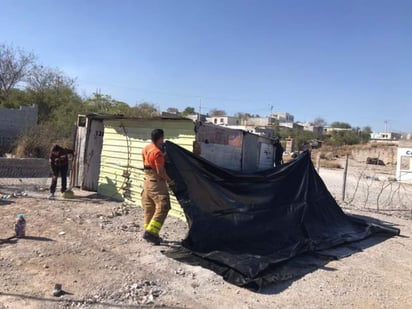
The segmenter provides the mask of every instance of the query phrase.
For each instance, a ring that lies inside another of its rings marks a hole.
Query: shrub
[[[341,169],[342,167],[340,163],[332,161],[327,161],[321,160],[320,165],[322,167],[326,168]]]
[[[21,134],[14,144],[13,151],[16,156],[21,158],[28,157],[44,158],[48,158],[50,149],[52,144],[56,143],[63,146],[67,147],[71,147],[71,140],[67,138],[62,138],[57,129],[53,126],[49,124],[45,125],[39,125],[32,129]]]

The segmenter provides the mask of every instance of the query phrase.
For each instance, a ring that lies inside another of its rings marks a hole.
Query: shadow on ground
[[[0,207],[5,206],[11,205],[15,202],[13,201],[6,200],[6,201],[1,200],[0,203]]]
[[[22,239],[32,241],[54,241],[54,239],[46,238],[48,237],[32,236],[26,236],[23,238],[17,238],[14,236],[12,236],[5,239],[0,239],[0,245],[3,244],[15,244]]]

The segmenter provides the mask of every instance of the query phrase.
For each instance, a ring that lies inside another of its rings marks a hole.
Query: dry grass
[[[329,156],[336,157],[342,157],[346,155],[351,155],[353,150],[365,150],[372,149],[380,147],[397,146],[396,144],[392,143],[367,143],[369,144],[348,145],[336,147],[332,146],[324,145],[319,149],[315,149],[312,151],[312,155],[316,157],[317,154],[320,153],[324,156],[329,157]],[[331,158],[326,158],[329,159]]]
[[[344,168],[342,166],[339,162],[326,160],[321,160],[320,163],[320,167],[328,168],[333,169],[340,169]]]
[[[52,144],[57,143],[62,146],[66,146],[67,147],[70,141],[66,140],[60,138],[58,132],[51,126],[45,126],[40,125],[36,128],[31,130],[24,133],[18,138],[14,144],[14,148],[13,153],[16,157],[21,158],[33,157],[40,158],[47,158]]]

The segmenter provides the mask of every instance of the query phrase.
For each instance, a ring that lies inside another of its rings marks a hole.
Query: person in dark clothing
[[[69,159],[69,154],[74,155],[73,150],[64,148],[56,144],[51,148],[50,155],[50,161],[52,173],[52,182],[50,188],[50,192],[49,199],[53,199],[56,190],[58,177],[61,176],[61,192],[64,193],[67,189],[67,178]]]
[[[284,150],[279,140],[279,138],[275,138],[274,144],[275,148],[275,166],[281,165],[283,162],[283,156]]]

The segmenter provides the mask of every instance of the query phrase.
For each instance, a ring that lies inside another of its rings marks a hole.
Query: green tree
[[[325,143],[328,145],[337,146],[350,145],[359,144],[360,142],[360,138],[356,131],[350,130],[348,131],[332,131],[330,137],[326,139]]]
[[[195,114],[196,112],[195,113],[195,108],[193,107],[187,107],[183,110],[182,115],[182,116],[186,116]]]
[[[274,132],[274,136],[280,137],[281,129],[279,126],[279,120],[276,119],[272,125],[273,130]]]
[[[26,90],[22,89],[14,88],[9,93],[7,99],[0,103],[0,107],[11,108],[18,108],[21,106],[26,106],[31,104],[32,103],[28,101],[28,93]]]
[[[238,112],[234,114],[234,117],[239,118],[241,122],[241,124],[245,123],[248,119],[252,117],[253,116],[249,113]]]
[[[153,104],[145,102],[135,106],[131,109],[131,116],[146,118],[151,118],[155,117],[160,116],[160,114],[158,110]]]
[[[280,127],[279,129],[279,126],[275,124],[274,126],[274,130],[275,136],[279,137],[281,140],[285,140],[289,138],[293,138],[294,142],[294,149],[292,150],[301,150],[303,149],[303,145],[310,142],[311,140],[315,139],[314,133],[309,131],[300,130],[295,128],[294,129],[290,128]]]
[[[76,92],[74,79],[71,78],[58,69],[54,69],[42,66],[34,65],[30,75],[27,79],[26,96],[27,101],[33,104],[37,104],[39,109],[39,122],[41,123],[52,122],[59,126],[62,125],[64,128],[63,122],[68,121],[75,122],[75,118],[68,116],[83,111],[82,100]],[[67,131],[65,134],[69,134]]]
[[[324,127],[328,124],[327,123],[322,117],[317,117],[313,120],[312,124],[317,127]]]
[[[167,108],[166,112],[170,114],[173,114],[178,115],[179,113],[179,112],[178,108],[172,107],[168,107],[170,108]]]
[[[226,116],[226,112],[223,110],[219,110],[221,109],[214,108],[209,111],[209,115],[212,117]]]
[[[360,138],[362,143],[368,143],[370,141],[372,130],[370,126],[364,126],[360,132]]]
[[[106,114],[120,114],[124,103],[127,107],[128,106],[126,103],[120,102],[115,100],[109,95],[97,93],[93,93],[93,95],[83,102],[86,106],[88,112],[94,112]]]
[[[313,132],[309,131],[300,130],[296,130],[294,134],[295,146],[296,148],[297,146],[299,150],[302,150],[304,145],[311,142],[315,137]]]
[[[347,123],[338,121],[335,121],[330,124],[330,126],[333,128],[337,128],[350,129],[351,127],[351,125]]]

